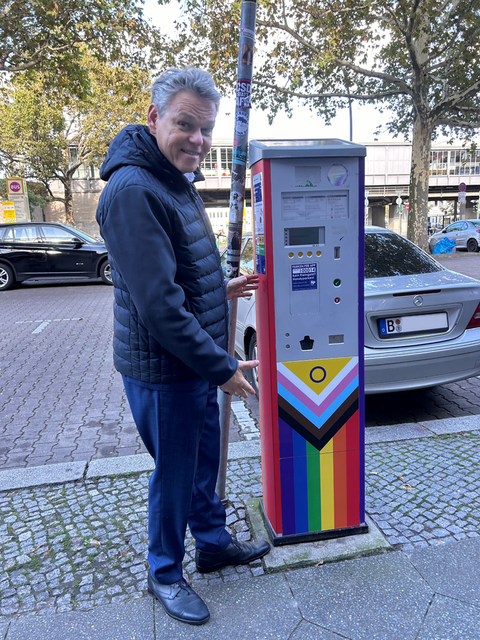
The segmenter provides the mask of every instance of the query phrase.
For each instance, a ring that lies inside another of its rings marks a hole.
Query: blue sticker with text
[[[310,264],[297,264],[291,266],[292,291],[296,291],[317,290],[317,263],[312,263]]]

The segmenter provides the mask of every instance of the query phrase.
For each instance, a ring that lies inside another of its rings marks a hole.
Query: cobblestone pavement
[[[0,616],[5,617],[32,612],[59,612],[74,609],[89,609],[100,604],[120,602],[147,593],[146,568],[147,546],[147,511],[148,473],[142,473],[41,488],[0,493],[0,565],[4,570],[0,583]],[[260,460],[256,459],[229,462],[227,486],[229,501],[227,509],[227,527],[234,538],[245,542],[251,538],[246,518],[244,500],[262,495]],[[188,534],[186,544],[185,571],[191,583],[229,581],[264,574],[261,559],[247,566],[228,567],[218,572],[203,575],[195,571],[193,538]]]
[[[97,458],[114,457],[146,452],[135,427],[124,393],[120,375],[114,370],[112,360],[112,288],[99,283],[49,286],[28,285],[1,294],[0,321],[0,468],[9,469],[72,461],[87,461]],[[465,381],[421,391],[366,397],[366,426],[374,426],[480,414],[480,379],[472,378]],[[247,422],[243,427],[234,412],[230,433],[230,441],[258,438],[258,429]],[[258,401],[254,397],[246,402],[248,411],[243,413],[238,407],[239,419],[252,418],[258,425]],[[464,263],[473,264],[475,258],[464,258]]]
[[[6,619],[19,615],[89,609],[101,604],[126,601],[146,594],[147,512],[146,500],[148,472],[40,488],[0,493],[0,565],[6,569],[0,580],[0,614]],[[480,432],[469,433],[366,446],[366,510],[391,543],[401,550],[437,545],[480,535]],[[249,540],[250,533],[244,505],[246,499],[262,495],[260,459],[253,458],[228,463],[227,488],[229,499],[227,523],[233,536],[240,540]],[[214,574],[202,575],[195,571],[193,538],[187,536],[185,571],[192,584],[251,579],[264,573],[262,560],[244,567],[228,567]]]

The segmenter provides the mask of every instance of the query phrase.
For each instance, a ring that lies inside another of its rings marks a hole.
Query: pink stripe
[[[297,399],[315,414],[317,417],[321,415],[326,408],[337,398],[358,374],[358,365],[356,365],[338,384],[319,406],[315,403],[278,370],[277,371],[277,380]]]

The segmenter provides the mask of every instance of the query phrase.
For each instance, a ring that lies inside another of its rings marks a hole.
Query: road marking
[[[83,318],[57,318],[55,319],[38,320],[34,321],[29,320],[19,321],[15,322],[15,324],[24,324],[31,323],[40,324],[32,332],[32,334],[38,334],[52,322],[73,321],[81,321]]]
[[[41,332],[45,327],[49,325],[51,321],[49,320],[43,322],[31,333],[33,334],[37,334]]]
[[[81,318],[58,318],[56,319],[37,320],[33,321],[29,320],[20,321],[16,321],[15,324],[37,323],[47,322],[48,323],[52,322],[68,321],[80,321],[83,319]]]

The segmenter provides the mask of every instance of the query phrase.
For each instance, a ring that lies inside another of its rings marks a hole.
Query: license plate
[[[393,317],[383,319],[379,319],[380,338],[404,335],[425,333],[438,332],[443,331],[448,329],[448,322],[447,313],[437,313],[416,315]]]

